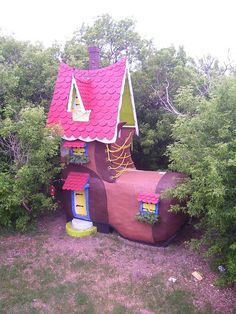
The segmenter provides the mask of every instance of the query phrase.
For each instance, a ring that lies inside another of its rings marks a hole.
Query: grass
[[[144,310],[149,313],[184,314],[213,314],[213,307],[207,303],[201,310],[194,305],[194,295],[188,289],[183,289],[177,285],[167,286],[166,273],[160,272],[145,277],[141,276],[135,279],[131,273],[125,273],[123,269],[118,270],[115,265],[107,264],[107,259],[115,254],[119,257],[123,244],[113,235],[109,241],[109,245],[102,250],[100,246],[94,249],[94,258],[72,251],[64,252],[50,249],[50,245],[44,246],[49,240],[45,235],[35,234],[31,245],[23,242],[10,242],[10,246],[5,245],[0,252],[0,314],[52,313],[107,314],[137,314]],[[24,254],[10,255],[15,249],[24,251]],[[132,263],[133,258],[131,254],[126,260]],[[67,243],[71,243],[70,239],[66,238]],[[100,234],[97,238],[102,241]],[[8,261],[5,256],[11,257]]]
[[[44,313],[44,311],[48,313],[78,313],[91,314],[96,313],[100,314],[101,309],[103,305],[110,306],[111,311],[106,313],[123,314],[139,313],[138,309],[141,305],[129,307],[125,304],[106,299],[104,295],[100,296],[98,290],[96,295],[88,289],[89,284],[84,280],[79,280],[79,282],[70,282],[66,281],[63,283],[62,276],[58,276],[51,267],[39,268],[34,269],[31,277],[24,276],[23,270],[30,266],[26,264],[17,263],[8,270],[6,266],[2,266],[0,270],[0,284],[2,295],[0,299],[0,313]],[[136,297],[146,309],[155,313],[185,314],[202,313],[213,313],[211,308],[206,312],[200,312],[194,307],[192,298],[190,292],[179,289],[169,291],[165,288],[160,275],[147,279],[143,280],[137,284],[130,282],[117,285],[113,293],[114,298],[121,295],[128,300]],[[78,267],[85,275],[88,270],[87,264],[82,261],[72,264],[73,272]],[[97,267],[97,271],[104,272],[104,269]]]
[[[29,265],[25,263],[16,263],[9,268],[4,264],[0,269],[0,288],[1,292],[0,303],[0,313],[49,313],[74,313],[74,308],[78,308],[78,313],[94,313],[93,304],[90,300],[90,298],[83,290],[81,284],[69,282],[62,283],[62,277],[55,273],[51,267],[35,267],[31,264],[32,272],[30,276],[25,276],[25,270],[29,270]]]
[[[128,283],[122,283],[114,284],[113,288],[116,292],[121,291],[123,295],[126,295],[127,297],[134,296],[138,296],[138,300],[141,301],[145,308],[153,313],[157,313],[176,314],[213,314],[213,307],[209,304],[205,304],[204,309],[199,309],[194,306],[193,301],[193,296],[190,291],[185,290],[177,288],[170,290],[167,288],[164,282],[164,274],[162,273],[157,274],[157,275],[141,280],[138,284],[131,281]],[[117,305],[116,309],[117,313],[134,313],[127,310],[122,312],[122,305]]]
[[[69,266],[72,272],[77,272],[81,270],[86,271],[88,272],[93,270],[96,266],[96,265],[95,261],[93,261],[82,259],[71,259],[71,260],[68,266]]]
[[[167,302],[167,306],[168,312],[175,314],[189,313],[195,313],[196,311],[193,305],[192,300],[190,293],[181,289],[177,289],[167,294],[166,298]]]
[[[126,306],[119,303],[115,303],[113,307],[112,312],[114,314],[132,314],[134,313],[133,310],[130,309]]]

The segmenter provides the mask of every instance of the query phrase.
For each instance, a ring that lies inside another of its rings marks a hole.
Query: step
[[[71,224],[72,222],[72,225],[73,229],[80,230],[85,230],[91,228],[93,225],[94,224],[90,221],[88,221],[80,219],[73,218]]]
[[[72,225],[72,222],[68,222],[66,225],[66,232],[69,236],[74,237],[84,237],[89,236],[97,232],[97,227],[96,227],[92,225],[92,227],[82,230],[74,229]]]

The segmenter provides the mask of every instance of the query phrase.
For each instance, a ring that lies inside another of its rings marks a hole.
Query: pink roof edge
[[[79,190],[83,190],[85,185],[88,181],[90,176],[86,173],[74,172],[70,172],[67,177],[63,185],[62,189],[65,190],[75,190],[73,191]]]
[[[86,144],[86,142],[80,140],[76,140],[74,141],[66,141],[63,143],[63,147],[72,148],[83,148]]]
[[[148,193],[139,193],[138,196],[138,201],[141,201],[146,203],[157,204],[159,202],[160,198],[160,194]]]
[[[105,143],[112,143],[116,141],[117,133],[117,126],[119,122],[119,111],[121,107],[121,96],[123,95],[125,80],[128,79],[131,94],[131,98],[135,121],[135,127],[137,135],[138,133],[138,128],[130,76],[126,59],[122,59],[116,63],[107,67],[95,70],[82,70],[74,68],[62,63],[60,65],[50,109],[48,114],[47,125],[60,124],[64,133],[63,138],[70,141],[78,139],[88,142],[96,140]],[[73,76],[74,78],[85,110],[92,110],[88,122],[72,121],[72,112],[67,111],[71,86]]]

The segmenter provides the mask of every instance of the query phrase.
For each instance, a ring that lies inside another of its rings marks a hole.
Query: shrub
[[[0,126],[0,148],[1,152],[0,173],[0,224],[4,226],[12,226],[21,231],[25,231],[31,219],[35,219],[39,213],[45,210],[55,209],[55,205],[52,200],[47,194],[47,190],[54,175],[60,170],[58,154],[58,147],[60,139],[59,130],[55,127],[52,129],[45,128],[45,115],[43,109],[39,108],[24,109],[17,115],[13,117],[9,117],[1,121]]]
[[[176,142],[169,147],[169,153],[171,160],[171,169],[183,172],[189,175],[189,179],[176,189],[171,192],[174,196],[188,199],[186,208],[174,208],[174,210],[182,210],[187,211],[190,216],[199,217],[200,221],[198,227],[202,229],[205,234],[200,241],[208,246],[207,255],[212,257],[216,263],[225,265],[226,270],[221,279],[221,283],[236,283],[236,207],[235,203],[236,195],[236,93],[236,78],[225,78],[215,86],[208,100],[198,98],[198,109],[199,113],[192,116],[178,118],[172,133]]]
[[[160,219],[159,220],[159,216],[157,216],[157,215],[153,213],[149,213],[145,214],[138,213],[136,216],[136,220],[140,222],[143,222],[153,225],[158,223]]]

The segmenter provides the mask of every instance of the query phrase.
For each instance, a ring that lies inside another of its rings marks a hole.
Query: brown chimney
[[[88,48],[89,56],[89,69],[91,70],[98,69],[100,65],[100,49],[97,47],[90,47]]]

